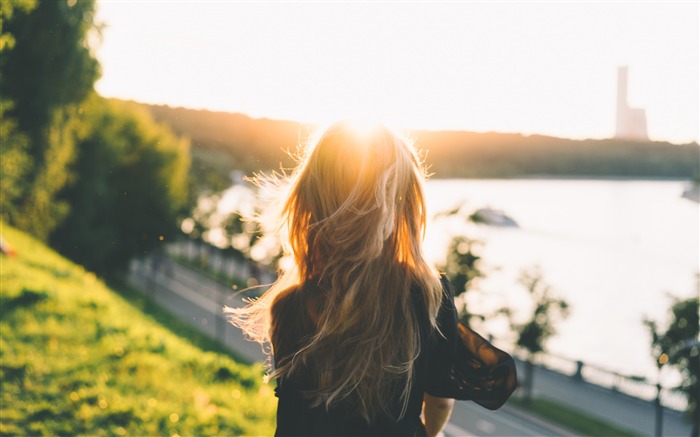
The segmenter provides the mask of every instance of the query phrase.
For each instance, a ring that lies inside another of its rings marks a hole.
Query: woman
[[[278,398],[277,435],[437,435],[449,418],[454,398],[471,399],[483,392],[484,403],[499,407],[502,401],[490,399],[495,374],[488,373],[490,387],[465,380],[456,369],[461,341],[451,289],[424,260],[421,244],[426,219],[421,162],[411,145],[383,126],[360,131],[345,121],[331,126],[310,147],[292,177],[281,215],[285,251],[293,257],[293,265],[261,298],[240,309],[227,309],[233,324],[242,328],[254,341],[271,342]],[[485,366],[473,355],[466,371]]]

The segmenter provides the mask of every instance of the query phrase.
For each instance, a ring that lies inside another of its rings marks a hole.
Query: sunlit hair
[[[287,377],[305,368],[313,370],[318,389],[310,394],[315,405],[331,406],[342,401],[350,403],[369,422],[398,395],[402,401],[401,417],[405,412],[414,375],[414,364],[420,351],[420,322],[414,299],[424,302],[430,323],[434,328],[442,294],[438,276],[424,259],[421,246],[426,220],[423,186],[425,175],[421,161],[410,143],[381,125],[359,131],[349,122],[340,122],[333,125],[307,147],[300,164],[288,180],[288,189],[282,202],[280,233],[286,253],[293,258],[293,265],[258,299],[239,309],[226,308],[231,322],[244,330],[251,339],[263,343],[270,341],[275,348],[284,327],[278,323],[283,314],[287,320],[296,316],[285,314],[284,300],[295,293],[312,292],[307,308],[316,330],[289,359],[279,362],[270,377]]]

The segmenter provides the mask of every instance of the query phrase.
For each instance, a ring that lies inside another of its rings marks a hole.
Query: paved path
[[[222,309],[224,305],[235,307],[243,304],[243,296],[213,280],[170,261],[162,261],[155,272],[147,263],[133,263],[129,278],[130,282],[165,308],[191,325],[222,343],[236,356],[249,362],[262,361],[264,356],[259,345],[246,341],[240,331],[234,328],[225,321]],[[641,400],[591,384],[536,366],[533,390],[537,396],[546,398],[581,411],[642,435],[654,436],[655,412],[653,403]],[[445,436],[572,436],[571,432],[531,416],[521,410],[506,405],[496,413],[486,410],[471,402],[458,402],[445,432]],[[690,424],[683,421],[680,413],[665,409],[663,436],[690,436]],[[519,375],[523,375],[523,364],[518,362]]]
[[[197,273],[176,263],[164,261],[156,272],[152,271],[151,267],[143,263],[132,263],[129,282],[164,308],[195,328],[217,340],[238,357],[249,363],[263,361],[265,357],[259,345],[245,340],[241,331],[231,326],[225,319],[223,311],[224,306],[238,307],[243,305],[243,297],[234,290],[223,286],[215,280]]]
[[[643,435],[654,435],[655,429],[655,405],[651,402],[635,398],[628,395],[572,378],[537,366],[534,378],[534,389],[535,395],[555,401],[569,407],[583,411],[591,415]],[[663,436],[690,436],[691,428],[690,423],[683,420],[682,413],[664,407],[663,424]],[[520,363],[518,368],[520,376],[524,374],[524,366]]]

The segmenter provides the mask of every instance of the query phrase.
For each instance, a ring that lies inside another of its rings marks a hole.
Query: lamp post
[[[690,366],[694,365],[692,363],[693,357],[700,355],[700,338],[695,338],[693,339],[688,339],[682,342],[679,349],[675,352],[674,356],[686,351],[688,351],[691,362]],[[700,394],[697,390],[693,393],[689,393],[688,403],[695,402],[696,408],[696,414],[692,421],[691,437],[700,437],[700,421],[697,416],[698,404],[700,401]],[[694,400],[690,398],[694,396]]]
[[[661,403],[661,394],[662,390],[661,379],[661,373],[663,365],[667,363],[669,358],[666,353],[662,353],[659,357],[657,361],[658,374],[657,375],[657,385],[656,383],[657,392],[655,402],[656,417],[655,426],[655,437],[662,437],[663,433],[663,407]]]

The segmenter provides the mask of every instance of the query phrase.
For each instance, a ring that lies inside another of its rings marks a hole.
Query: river
[[[680,197],[686,183],[681,181],[524,179],[520,180],[432,180],[426,187],[430,216],[464,202],[463,211],[488,206],[502,210],[518,222],[520,228],[499,228],[465,223],[461,220],[439,218],[432,222],[426,237],[426,250],[430,258],[437,262],[444,258],[444,249],[451,235],[463,233],[484,242],[480,253],[488,276],[475,285],[478,290],[469,301],[474,307],[492,308],[501,305],[519,309],[523,318],[530,307],[527,293],[517,280],[520,271],[538,266],[555,293],[571,304],[571,315],[557,325],[558,334],[547,344],[549,352],[572,359],[581,360],[630,375],[656,377],[656,369],[650,353],[650,336],[642,321],[646,316],[665,325],[672,300],[669,295],[684,298],[698,294],[695,276],[700,268],[700,216],[698,204]],[[494,320],[482,328],[497,337],[514,339],[504,328],[503,322]]]
[[[687,182],[659,180],[591,180],[545,179],[493,180],[436,179],[428,182],[426,188],[429,220],[425,247],[426,255],[432,263],[441,264],[451,236],[464,235],[480,241],[481,266],[486,275],[475,284],[474,291],[467,294],[471,311],[489,311],[505,305],[514,309],[516,319],[525,320],[531,307],[527,292],[518,282],[520,272],[538,267],[553,293],[567,301],[572,308],[569,317],[556,325],[557,333],[547,344],[547,352],[574,360],[579,360],[625,374],[656,378],[656,368],[650,352],[650,336],[642,321],[646,317],[665,325],[673,296],[685,298],[698,294],[696,275],[700,268],[700,212],[698,204],[680,197]],[[471,211],[486,206],[504,211],[518,223],[518,228],[499,228],[467,222],[464,218]],[[504,319],[492,319],[477,327],[485,334],[491,334],[497,343],[513,345],[514,335]],[[240,206],[243,199],[250,199],[240,185],[232,188],[224,197],[224,204]],[[445,217],[437,213],[455,208],[462,205],[460,216]]]

